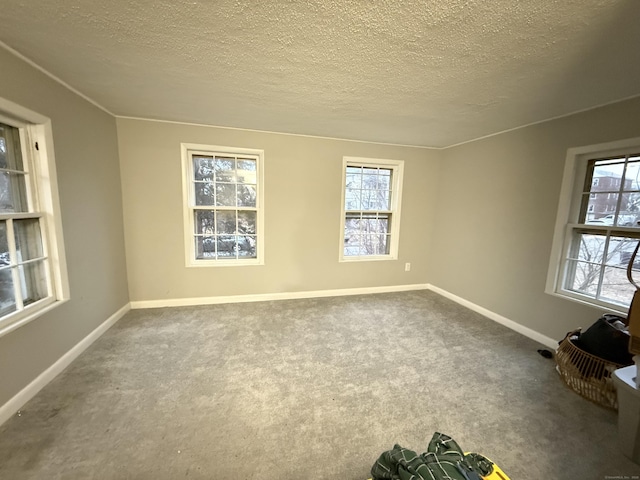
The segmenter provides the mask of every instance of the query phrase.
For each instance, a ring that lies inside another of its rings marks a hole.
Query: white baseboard
[[[344,289],[324,290],[297,292],[275,293],[248,295],[242,295],[207,297],[168,299],[141,301],[131,301],[131,309],[137,309],[167,307],[205,305],[229,303],[257,302],[262,301],[283,300],[341,296],[395,292],[417,290],[423,290],[428,288],[428,284],[414,284],[406,285],[354,288]]]
[[[2,406],[0,406],[0,426],[17,412],[44,387],[59,374],[106,331],[130,310],[130,304],[126,304],[90,333],[61,357],[54,363]]]
[[[429,284],[427,288],[432,291],[441,295],[461,305],[503,325],[531,339],[540,343],[553,350],[557,348],[558,344],[557,340],[553,339],[498,314],[449,292],[433,285]]]

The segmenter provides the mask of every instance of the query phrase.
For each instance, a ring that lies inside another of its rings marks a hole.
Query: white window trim
[[[10,314],[0,319],[0,337],[28,323],[69,300],[70,292],[62,226],[51,120],[46,117],[3,98],[0,98],[0,122],[19,128],[23,149],[27,154],[27,163],[32,175],[31,181],[37,183],[37,188],[31,188],[33,194],[38,197],[33,199],[42,215],[42,227],[43,251],[50,261],[46,263],[48,281],[52,295],[31,304],[19,311]],[[33,147],[37,141],[38,151]]]
[[[231,267],[264,265],[264,150],[189,143],[181,143],[183,190],[183,209],[185,261],[185,267]],[[225,153],[237,155],[250,155],[258,157],[257,168],[257,184],[256,213],[257,217],[256,236],[256,245],[257,257],[252,259],[220,260],[214,259],[208,260],[196,259],[195,245],[193,240],[194,224],[193,216],[194,194],[192,186],[193,168],[190,155],[193,153],[200,153],[208,155],[215,153]]]
[[[352,262],[397,260],[398,258],[401,212],[403,177],[404,161],[400,160],[382,159],[377,159],[361,157],[350,157],[343,157],[341,174],[342,178],[341,203],[340,231],[339,246],[339,262]],[[345,223],[346,211],[345,207],[346,185],[346,173],[347,165],[355,164],[359,166],[378,168],[393,168],[392,185],[391,206],[392,218],[390,234],[390,245],[389,254],[385,255],[370,255],[348,256],[344,256],[344,245]]]
[[[624,315],[628,314],[628,309],[622,306],[600,301],[578,293],[564,290],[562,286],[565,273],[562,267],[565,253],[570,246],[570,234],[575,225],[574,220],[578,218],[580,204],[574,200],[576,190],[582,191],[587,165],[587,157],[592,158],[596,156],[612,156],[625,153],[629,149],[640,146],[640,137],[586,146],[576,147],[568,149],[565,164],[551,252],[545,290],[547,294],[566,299],[585,305],[604,309]],[[638,228],[620,227],[615,227],[615,230],[622,231],[627,230],[634,233],[638,233]]]

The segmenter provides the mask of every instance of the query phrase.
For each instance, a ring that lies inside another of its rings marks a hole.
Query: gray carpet
[[[435,430],[452,436],[465,450],[480,452],[497,462],[512,479],[599,479],[619,475],[640,475],[640,467],[617,451],[617,415],[578,396],[561,383],[552,362],[535,352],[542,346],[430,291],[416,291],[390,294],[131,311],[0,429],[0,479],[324,479],[365,480],[376,457],[396,443],[423,452]]]

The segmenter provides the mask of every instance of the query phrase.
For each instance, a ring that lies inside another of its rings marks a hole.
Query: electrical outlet
[[[411,264],[409,263],[405,263],[405,271],[408,272],[411,270]]]

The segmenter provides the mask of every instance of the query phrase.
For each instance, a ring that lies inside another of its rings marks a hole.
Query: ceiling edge
[[[115,118],[164,123],[169,123],[194,126],[215,128],[261,133],[283,135],[312,138],[350,142],[399,147],[424,149],[433,150],[441,150],[449,147],[434,147],[418,145],[413,145],[393,143],[362,140],[334,137],[307,134],[303,134],[284,132],[235,127],[198,123],[158,119],[120,115],[115,115]]]
[[[109,110],[94,100],[76,89],[32,60],[11,47],[1,40],[0,41],[0,46],[12,54],[47,76],[81,98],[90,103],[111,116],[115,117],[115,115]]]
[[[575,115],[611,105],[624,102],[635,98],[639,98],[640,94],[636,94],[631,96],[590,107],[583,109],[537,121],[493,133],[461,142],[443,147],[439,150],[444,150],[492,137],[517,130],[544,123],[563,118]]]

